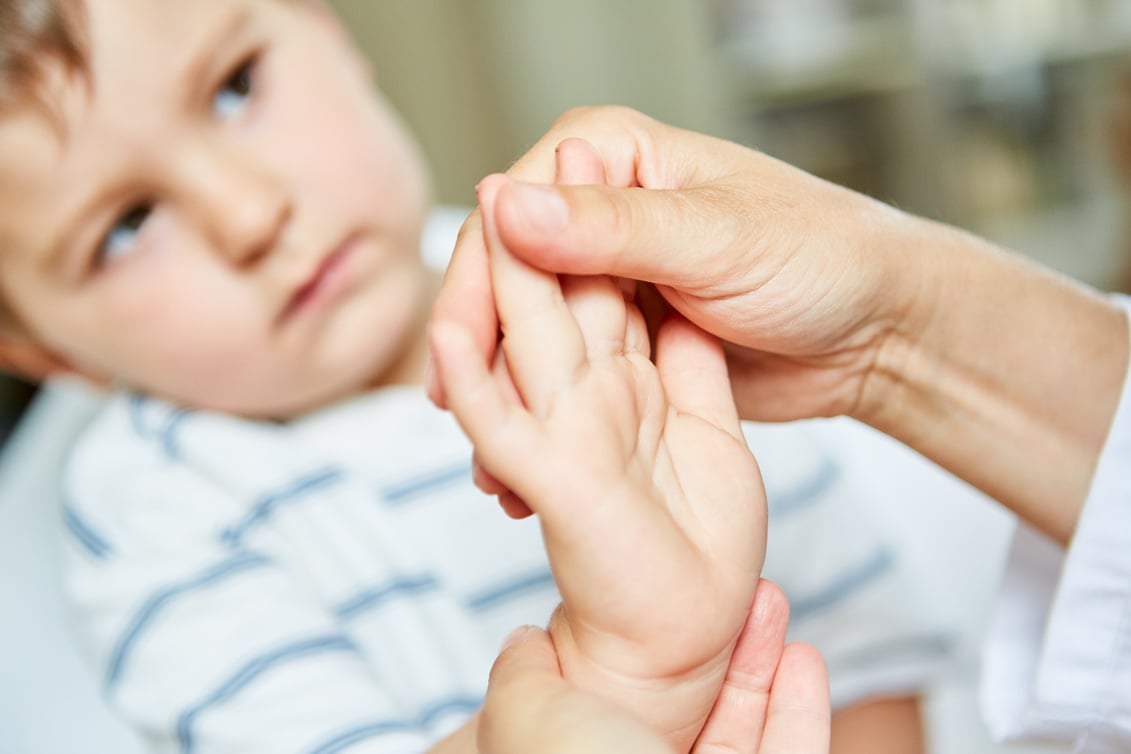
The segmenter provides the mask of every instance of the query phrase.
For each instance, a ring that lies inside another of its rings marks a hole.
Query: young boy
[[[426,352],[425,319],[435,282],[417,254],[429,198],[422,160],[396,116],[373,93],[365,65],[327,9],[313,0],[1,0],[0,284],[7,313],[0,353],[15,370],[39,378],[61,370],[143,393],[116,393],[76,446],[65,478],[69,589],[78,630],[112,701],[158,751],[419,751],[454,732],[442,745],[469,749],[488,669],[502,637],[519,623],[543,623],[561,599],[554,633],[577,638],[566,667],[572,681],[623,702],[686,749],[710,707],[757,580],[763,532],[760,483],[745,448],[728,446],[715,469],[738,485],[722,501],[691,494],[668,515],[672,486],[652,485],[658,455],[639,458],[617,443],[645,432],[634,414],[587,425],[582,441],[533,453],[516,446],[511,464],[541,468],[553,449],[587,490],[613,489],[651,509],[621,503],[575,515],[529,489],[526,500],[540,510],[560,598],[535,524],[509,522],[473,492],[468,445],[451,420],[430,407],[418,386]],[[876,601],[901,587],[890,557],[853,505],[843,509],[860,537],[846,538],[829,503],[844,492],[820,451],[788,434],[778,491],[818,482],[797,507],[824,508],[822,525],[796,538],[823,550],[821,559],[786,551],[800,603],[813,602],[811,627],[855,639],[831,645],[835,695],[837,652],[850,659],[918,626],[875,616]],[[645,388],[658,403],[641,407],[644,417],[662,418],[672,385],[636,358],[605,385],[628,399]],[[841,703],[877,693],[912,691],[926,676],[918,665],[891,681],[845,686]],[[731,444],[737,425],[719,403],[698,427]],[[621,449],[637,474],[624,483],[592,449]],[[866,568],[863,588],[818,579],[844,563]],[[594,389],[580,406],[613,413],[627,405]]]

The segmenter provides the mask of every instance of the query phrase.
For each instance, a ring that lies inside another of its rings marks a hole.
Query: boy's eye
[[[133,251],[137,241],[137,237],[152,212],[152,207],[148,205],[139,205],[129,210],[119,218],[111,228],[97,250],[95,262],[97,266],[110,262]]]
[[[215,113],[222,119],[227,119],[239,114],[246,105],[253,93],[256,63],[256,58],[249,58],[236,67],[214,95],[212,105]]]

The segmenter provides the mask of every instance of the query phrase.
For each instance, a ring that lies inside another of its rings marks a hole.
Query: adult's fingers
[[[744,250],[751,225],[755,222],[749,207],[743,207],[731,188],[704,186],[688,189],[655,190],[604,186],[541,186],[513,181],[499,190],[493,214],[501,240],[515,255],[542,269],[578,275],[608,274],[681,289],[692,289],[709,296],[713,285],[732,277],[745,263],[736,250]]]
[[[576,754],[580,752],[599,754],[630,751],[639,754],[673,754],[665,742],[647,727],[597,697],[576,690],[561,678],[556,653],[547,632],[529,626],[512,635],[497,659],[491,672],[486,700],[479,717],[478,742],[480,754]]]
[[[524,626],[515,630],[506,640],[492,668],[489,678],[489,689],[496,693],[500,688],[524,681],[535,685],[544,681],[555,681],[561,679],[561,672],[556,651],[551,638],[545,630],[532,626]]]
[[[622,354],[625,350],[628,327],[628,313],[619,282],[607,276],[560,276],[561,287],[567,303],[582,333],[590,357]],[[562,142],[557,149],[557,184],[562,185],[605,185],[606,171],[600,155],[594,146],[583,139],[571,138]]]
[[[536,741],[538,716],[547,713],[547,701],[556,694],[555,689],[564,683],[552,641],[546,631],[530,626],[517,629],[507,639],[491,670],[485,703],[480,714],[478,733],[479,751],[488,754],[514,754],[527,751],[531,742]]]
[[[764,730],[758,754],[828,754],[830,745],[831,717],[827,671],[822,657],[814,647],[800,642],[786,646],[781,658],[771,691]]]
[[[551,128],[508,172],[513,178],[537,184],[551,184],[557,179],[559,148],[572,137],[584,139],[599,157],[609,182],[622,186],[637,185],[638,171],[643,155],[654,153],[649,133],[653,128],[665,132],[677,131],[628,109],[618,107],[577,108],[560,117]],[[484,241],[481,214],[478,210],[468,218],[461,230],[445,275],[444,284],[433,307],[432,322],[459,322],[470,332],[485,361],[489,361],[496,348],[497,322]],[[431,368],[425,383],[429,397],[441,408],[447,407],[444,391]],[[655,167],[650,173],[664,173]]]
[[[723,686],[709,717],[692,750],[692,754],[756,754],[763,731],[773,682],[784,648],[789,615],[789,604],[783,592],[773,583],[764,579],[759,583],[749,615],[736,644]]]

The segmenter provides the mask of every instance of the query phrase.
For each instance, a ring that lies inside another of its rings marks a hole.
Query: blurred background
[[[379,84],[409,122],[431,160],[439,201],[471,207],[477,180],[521,156],[562,112],[573,106],[616,103],[631,106],[666,122],[735,140],[911,211],[960,225],[1105,290],[1131,288],[1131,119],[1131,3],[1126,0],[567,0],[333,0],[374,62]],[[1008,518],[944,474],[934,474],[906,458],[902,470],[885,470],[892,519],[937,533],[937,548],[924,557],[948,564],[949,584],[938,585],[938,603],[966,622],[966,661],[927,703],[933,753],[1044,752],[991,745],[975,701],[978,653],[1011,525]],[[845,439],[863,470],[888,441],[847,428]]]
[[[576,105],[627,104],[664,121],[751,145],[829,179],[921,214],[961,225],[1103,289],[1131,289],[1131,0],[330,0],[370,57],[381,88],[404,115],[431,161],[438,201],[458,208],[474,205],[474,186],[487,173],[502,170],[525,151],[564,110]],[[924,519],[939,543],[924,559],[948,564],[949,586],[941,585],[968,620],[971,652],[952,686],[931,700],[932,750],[939,754],[987,754],[1004,750],[988,744],[975,704],[976,649],[1008,537],[1010,520],[941,471],[906,457],[906,475],[886,470],[893,517],[922,528]],[[34,393],[34,387],[0,375],[0,447]],[[845,444],[863,468],[888,440],[848,427]],[[53,447],[62,443],[32,433],[2,459],[11,468],[30,458],[15,451],[20,444]],[[49,546],[36,540],[7,543],[12,552]],[[21,599],[34,600],[40,582],[30,578]],[[68,683],[44,674],[43,685]]]
[[[518,158],[564,110],[577,105],[623,103],[670,123],[736,140],[916,213],[961,225],[1103,289],[1131,289],[1131,86],[1131,1],[1120,0],[474,0],[331,0],[374,63],[379,85],[413,128],[431,162],[439,202],[470,208],[478,179]],[[932,715],[972,721],[970,727],[938,725],[937,751],[972,753],[998,750],[985,743],[971,692],[974,659],[958,693],[935,701]],[[980,554],[965,551],[953,578],[980,579],[979,603],[970,608],[975,633],[981,625],[1002,551],[997,547]],[[891,495],[937,512],[965,506],[931,502],[952,493],[971,498],[940,474],[927,485],[917,472]],[[0,376],[0,446],[33,393],[32,387]],[[980,502],[971,502],[982,528],[1003,543],[1009,522]],[[956,542],[969,534],[967,523],[952,523]]]
[[[470,205],[476,181],[520,156],[561,112],[574,105],[616,103],[632,106],[662,120],[733,139],[915,212],[953,222],[1001,241],[1099,286],[1114,286],[1122,272],[1122,173],[1131,155],[1131,89],[1131,3],[1123,0],[554,0],[334,0],[375,62],[379,83],[411,123],[432,160],[440,201]]]
[[[1102,288],[1131,288],[1131,255],[1124,215],[1131,189],[1131,2],[1120,0],[551,0],[331,0],[373,61],[379,84],[410,123],[430,159],[440,202],[470,207],[478,179],[518,158],[563,111],[575,105],[624,103],[670,123],[733,139],[917,213],[959,224]],[[0,380],[0,439],[30,395],[28,387]]]

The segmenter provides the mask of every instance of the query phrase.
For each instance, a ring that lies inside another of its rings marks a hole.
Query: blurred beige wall
[[[471,204],[474,184],[486,173],[504,168],[530,146],[560,113],[575,105],[625,103],[674,124],[727,136],[733,131],[725,119],[711,37],[710,4],[697,0],[364,0],[331,0],[356,38],[374,61],[379,84],[416,132],[433,166],[438,198],[447,203]]]

